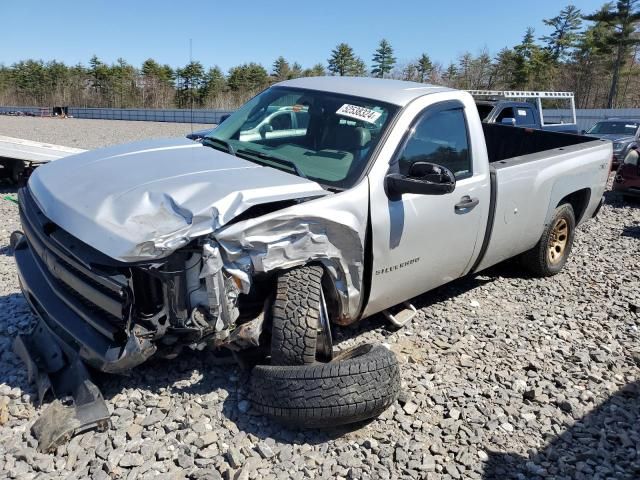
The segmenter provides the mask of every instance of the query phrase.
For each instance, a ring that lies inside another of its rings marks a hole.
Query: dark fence
[[[218,124],[224,115],[228,115],[232,111],[207,109],[194,109],[193,111],[184,109],[125,109],[103,108],[90,108],[68,107],[68,115],[75,118],[94,119],[145,121],[189,123]],[[20,113],[35,116],[50,116],[52,109],[35,107],[0,106],[0,114]]]
[[[218,124],[223,116],[233,112],[226,110],[200,109],[189,110],[185,109],[128,109],[68,107],[68,114],[76,118],[120,120],[192,123]],[[596,122],[602,119],[615,117],[631,119],[640,119],[640,109],[582,109],[577,111],[577,123],[580,130],[586,130]],[[0,114],[7,114],[11,112],[17,112],[33,116],[51,116],[52,108],[7,106],[0,106]],[[558,109],[544,109],[545,121],[554,122],[572,122],[571,110]]]
[[[587,130],[598,121],[609,118],[619,118],[631,120],[636,120],[640,119],[640,109],[576,109],[577,125],[579,130]],[[571,122],[571,111],[568,109],[544,109],[544,116],[545,122]]]

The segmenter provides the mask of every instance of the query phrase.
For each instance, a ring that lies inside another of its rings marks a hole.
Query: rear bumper
[[[128,370],[141,363],[155,352],[155,347],[147,340],[139,340],[133,335],[117,340],[112,339],[104,335],[90,324],[63,300],[55,291],[55,282],[42,262],[33,252],[25,237],[16,240],[14,254],[21,288],[24,295],[32,309],[70,358],[79,355],[82,360],[94,368],[108,373],[120,373]]]

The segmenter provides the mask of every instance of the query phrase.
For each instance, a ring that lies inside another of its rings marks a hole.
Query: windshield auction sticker
[[[347,104],[345,104],[337,110],[336,114],[373,124],[379,119],[382,113],[363,107]]]

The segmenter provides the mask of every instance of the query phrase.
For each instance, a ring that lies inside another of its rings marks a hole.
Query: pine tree
[[[325,68],[323,64],[319,63],[310,68],[304,69],[303,74],[304,77],[321,76],[325,76],[326,74]]]
[[[353,62],[347,73],[348,76],[363,77],[367,76],[367,68],[365,62],[359,57],[355,57]]]
[[[433,64],[429,56],[424,52],[417,61],[415,65],[418,73],[418,81],[423,83],[428,79],[431,74],[433,70]]]
[[[526,32],[522,42],[513,49],[515,53],[515,71],[514,80],[518,88],[529,88],[540,90],[547,88],[551,80],[553,69],[553,59],[549,50],[544,50],[535,43],[535,32],[533,28],[529,27]]]
[[[205,77],[203,91],[203,96],[208,100],[214,99],[223,93],[227,87],[225,77],[221,69],[217,66],[209,69]]]
[[[635,35],[636,25],[640,20],[639,0],[618,0],[614,8],[613,3],[606,4],[604,8],[593,14],[583,17],[587,20],[603,23],[612,27],[606,42],[614,48],[616,53],[613,67],[613,71],[607,104],[607,108],[614,108],[617,99],[619,78],[621,70],[625,64],[631,47],[640,44],[640,39]]]
[[[454,63],[450,63],[443,76],[443,80],[446,85],[450,87],[454,87],[457,82],[458,71]]]
[[[178,83],[177,101],[179,108],[190,108],[198,105],[201,99],[202,89],[204,85],[205,73],[203,65],[197,61],[192,61],[184,67],[176,70],[176,75]]]
[[[393,55],[393,49],[390,43],[386,39],[382,39],[379,44],[379,46],[373,56],[373,67],[371,71],[372,75],[379,78],[383,78],[387,74],[391,72],[396,62],[396,59]]]
[[[291,79],[298,78],[303,76],[303,69],[302,67],[298,62],[294,62],[292,66],[291,67],[288,78]]]
[[[581,11],[573,5],[569,5],[560,11],[559,15],[550,19],[543,19],[544,24],[553,28],[553,32],[549,35],[541,37],[541,40],[547,43],[547,47],[551,52],[553,57],[556,61],[564,59],[571,50],[575,47],[579,37],[579,32],[582,26]]]
[[[237,66],[230,69],[227,81],[230,88],[235,91],[246,92],[254,92],[254,91],[265,87],[268,83],[268,76],[267,72],[262,65],[253,62]]]
[[[331,56],[328,61],[328,70],[334,75],[344,76],[349,74],[353,69],[355,60],[353,49],[346,43],[341,43],[331,52]]]
[[[291,70],[289,64],[286,59],[282,55],[276,59],[273,65],[273,73],[272,75],[275,81],[282,81],[290,78]]]

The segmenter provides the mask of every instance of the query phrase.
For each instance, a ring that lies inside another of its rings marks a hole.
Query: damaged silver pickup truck
[[[173,358],[183,349],[224,348],[258,363],[251,372],[253,407],[280,420],[307,425],[348,423],[377,415],[395,400],[399,386],[398,363],[384,346],[363,345],[332,356],[331,325],[347,325],[382,311],[398,327],[416,314],[409,298],[517,255],[533,273],[544,277],[559,272],[570,253],[577,225],[597,214],[610,170],[612,143],[582,136],[482,123],[471,94],[446,88],[391,80],[334,77],[296,79],[275,85],[256,96],[198,143],[185,139],[150,141],[101,149],[75,155],[38,168],[18,196],[23,230],[11,236],[22,289],[40,322],[32,334],[20,337],[15,346],[39,378],[86,365],[105,372],[124,373],[153,356]],[[81,404],[99,399],[90,381],[77,374],[85,387],[51,385]],[[76,415],[78,424],[100,417]]]

